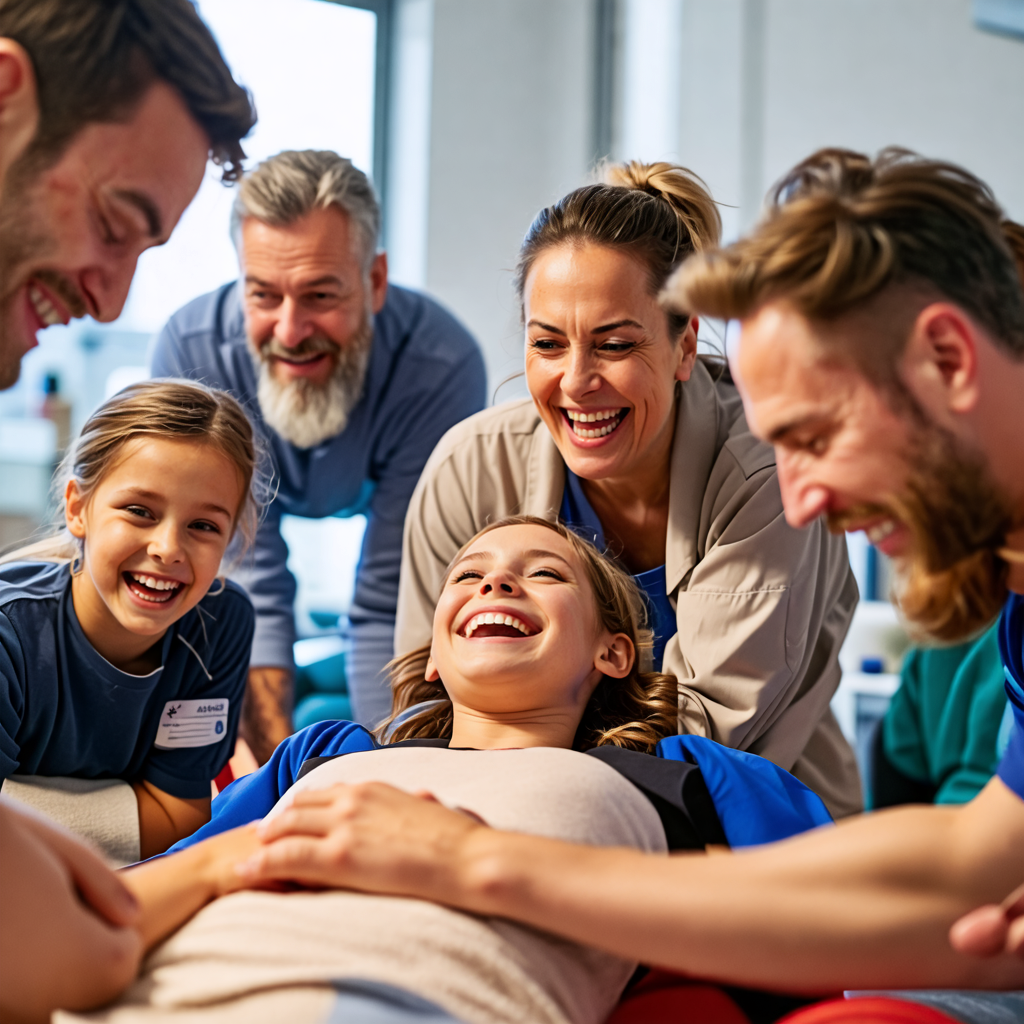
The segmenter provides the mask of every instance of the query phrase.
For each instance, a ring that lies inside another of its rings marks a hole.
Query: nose
[[[184,560],[184,547],[182,543],[182,532],[172,519],[168,518],[158,524],[150,533],[147,551],[150,557],[165,564],[173,564]]]
[[[313,325],[300,306],[291,296],[284,296],[278,311],[278,318],[274,328],[274,336],[279,343],[289,348],[294,348],[313,334]]]
[[[568,397],[577,401],[586,395],[600,388],[601,382],[588,349],[581,345],[569,345],[567,360],[561,380],[561,391]]]
[[[831,493],[829,489],[811,476],[811,474],[798,468],[791,457],[777,449],[777,464],[779,484],[787,522],[792,526],[798,528],[806,526],[828,511],[831,499]]]
[[[124,307],[137,266],[138,252],[115,258],[108,257],[101,263],[82,272],[78,279],[79,288],[86,303],[88,313],[99,322],[111,322],[119,317]]]
[[[478,592],[479,596],[484,597],[499,594],[505,596],[517,596],[522,592],[515,574],[503,569],[493,569],[481,579]]]

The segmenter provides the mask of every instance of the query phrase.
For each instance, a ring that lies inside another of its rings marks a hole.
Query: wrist
[[[452,861],[453,869],[452,888],[455,902],[461,907],[483,914],[502,915],[516,899],[515,893],[522,888],[522,873],[520,869],[520,858],[515,855],[515,837],[487,827],[476,827],[464,837],[457,855]]]

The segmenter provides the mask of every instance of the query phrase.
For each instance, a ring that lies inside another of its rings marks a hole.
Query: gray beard
[[[257,396],[264,420],[277,434],[300,449],[312,448],[342,433],[348,425],[350,414],[362,397],[372,344],[372,325],[368,320],[358,334],[338,348],[335,367],[326,383],[317,385],[301,379],[282,384],[273,374],[269,362],[254,354],[259,372]]]

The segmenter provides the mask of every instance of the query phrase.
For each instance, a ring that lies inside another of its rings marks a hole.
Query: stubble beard
[[[908,451],[909,473],[902,493],[875,505],[862,505],[829,518],[829,528],[840,532],[845,524],[883,515],[895,518],[909,529],[912,538],[907,553],[895,558],[896,580],[893,597],[909,625],[918,633],[945,642],[957,642],[976,635],[995,621],[1008,596],[1008,567],[998,554],[1012,523],[1009,500],[994,481],[983,457],[941,426],[925,420],[919,412]]]
[[[34,221],[30,192],[30,182],[35,163],[26,153],[9,169],[0,189],[0,390],[6,390],[19,380],[21,359],[25,355],[9,327],[21,290],[27,279],[27,269],[54,247]]]
[[[329,377],[323,384],[299,378],[285,382],[279,381],[272,370],[272,358],[258,350],[250,338],[250,350],[258,368],[258,384],[257,395],[264,421],[280,436],[300,449],[312,448],[342,433],[347,427],[351,413],[362,398],[373,338],[372,319],[367,315],[357,333],[342,346],[321,336],[311,339],[307,351],[328,351],[336,362]]]

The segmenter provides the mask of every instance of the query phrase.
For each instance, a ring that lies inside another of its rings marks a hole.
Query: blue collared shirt
[[[435,444],[450,427],[485,406],[487,372],[475,339],[447,311],[423,295],[390,284],[384,308],[374,317],[374,337],[364,392],[342,433],[310,449],[299,449],[272,431],[263,421],[257,399],[257,372],[247,343],[238,281],[192,301],[173,316],[158,337],[152,361],[153,376],[187,377],[230,392],[242,403],[267,444],[273,463],[277,493],[259,529],[254,550],[234,574],[247,588],[258,613],[252,665],[293,667],[295,582],[286,565],[288,550],[279,528],[283,513],[309,517],[366,513],[367,522],[350,615],[353,648],[346,666],[357,719],[374,724],[390,710],[390,692],[378,674],[392,656],[403,526],[408,502],[423,467]]]

